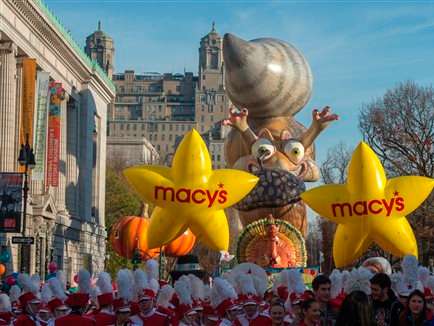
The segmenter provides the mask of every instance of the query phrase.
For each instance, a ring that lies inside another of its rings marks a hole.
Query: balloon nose
[[[251,52],[251,47],[248,42],[232,34],[228,33],[224,35],[223,43],[223,47],[224,51],[223,50],[225,66],[230,69],[233,68],[241,68],[247,61],[247,53]]]

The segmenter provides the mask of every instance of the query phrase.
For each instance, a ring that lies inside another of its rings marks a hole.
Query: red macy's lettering
[[[357,216],[370,215],[375,215],[382,214],[385,210],[386,216],[390,216],[394,208],[397,212],[401,212],[405,207],[405,202],[403,197],[394,197],[389,200],[384,199],[376,199],[365,201],[358,201],[354,203],[335,203],[331,205],[334,218],[335,217],[343,217],[357,215]]]
[[[215,190],[213,193],[208,190],[200,189],[193,189],[183,188],[175,189],[172,187],[168,187],[156,186],[154,189],[154,199],[159,200],[162,196],[162,199],[174,202],[175,201],[182,203],[192,203],[201,204],[207,202],[208,208],[211,208],[216,201],[221,204],[225,203],[227,200],[227,196],[228,194],[226,190]]]

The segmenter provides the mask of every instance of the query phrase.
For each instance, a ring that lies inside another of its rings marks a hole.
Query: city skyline
[[[380,2],[366,4],[356,3],[344,4],[339,2],[327,3],[322,2],[306,3],[280,2],[209,2],[205,3],[189,2],[158,2],[126,1],[122,2],[110,1],[59,1],[51,0],[46,2],[82,46],[86,36],[95,31],[99,18],[102,22],[102,29],[113,37],[116,51],[115,72],[119,73],[131,68],[138,73],[147,71],[172,72],[192,71],[196,76],[198,68],[198,51],[200,38],[210,31],[212,22],[216,21],[216,29],[222,35],[229,31],[244,38],[249,39],[269,36],[282,39],[293,44],[300,49],[310,63],[314,77],[313,96],[303,111],[295,117],[305,125],[309,125],[311,108],[329,105],[342,118],[330,127],[316,142],[318,162],[322,162],[328,149],[341,141],[353,148],[362,138],[357,128],[358,113],[363,103],[368,103],[402,81],[413,80],[424,85],[431,84],[432,69],[427,69],[432,61],[434,46],[432,38],[434,5]]]

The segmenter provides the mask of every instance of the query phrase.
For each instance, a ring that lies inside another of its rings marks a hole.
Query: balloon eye
[[[265,160],[269,158],[274,154],[276,150],[273,144],[269,140],[264,138],[260,138],[253,144],[251,149],[252,155],[261,160]]]
[[[297,164],[303,159],[304,155],[304,147],[299,141],[291,140],[285,144],[284,151],[287,156],[292,162]]]

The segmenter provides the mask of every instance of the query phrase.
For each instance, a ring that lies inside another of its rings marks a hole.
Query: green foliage
[[[141,214],[142,201],[138,196],[128,185],[121,175],[117,173],[114,169],[108,168],[106,176],[106,226],[109,235],[111,226],[120,218],[124,216],[137,216]],[[132,269],[133,266],[131,261],[116,254],[112,248],[110,243],[107,240],[106,249],[107,254],[106,267],[106,271],[110,273],[114,277],[119,269],[124,268],[128,268]]]

